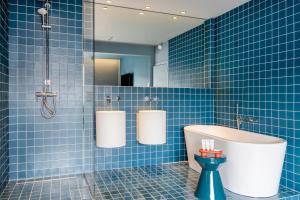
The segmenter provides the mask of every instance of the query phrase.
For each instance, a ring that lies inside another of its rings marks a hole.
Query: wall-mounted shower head
[[[36,11],[41,15],[42,21],[42,25],[45,25],[45,15],[47,15],[48,11],[44,8],[40,8]]]
[[[42,23],[42,28],[49,29],[52,27],[49,24],[49,10],[51,6],[50,3],[46,2],[44,5],[44,7],[38,9],[37,12],[41,15]]]
[[[49,12],[44,8],[40,8],[37,10],[39,14],[43,16],[47,14]]]

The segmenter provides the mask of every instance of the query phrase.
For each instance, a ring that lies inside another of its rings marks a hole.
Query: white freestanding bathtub
[[[242,195],[253,197],[269,197],[277,194],[278,192],[280,180],[287,142],[283,139],[245,131],[220,126],[200,125],[192,125],[184,128],[188,157],[189,166],[200,173],[201,169],[198,163],[194,159],[194,154],[199,154],[199,150],[201,147],[201,139],[215,139],[215,149],[224,150],[227,160],[224,164],[220,166],[220,173],[224,187],[233,192]]]

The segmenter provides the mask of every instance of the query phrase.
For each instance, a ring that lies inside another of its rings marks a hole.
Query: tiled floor
[[[193,194],[198,181],[199,174],[189,168],[185,162],[180,164],[175,164],[127,169],[97,172],[93,174],[86,174],[86,178],[81,175],[76,176],[55,178],[41,180],[34,180],[23,182],[10,182],[7,186],[0,199],[17,199],[21,200],[32,199],[57,199],[64,200],[70,199],[74,200],[81,199],[93,199],[92,196],[96,199],[111,199],[115,200],[128,199],[179,199],[187,199],[189,200],[196,199]],[[287,199],[300,200],[297,193],[287,190],[282,190],[278,196],[270,198],[264,198],[263,200]],[[241,197],[226,190],[227,199],[234,200],[254,200],[254,198]]]
[[[3,192],[0,199],[23,200],[31,199],[33,200],[62,199],[60,200],[69,199],[75,200],[88,199],[92,199],[87,183],[82,175],[77,175],[79,176],[75,176],[45,179],[33,180],[17,182],[9,182],[9,183]]]

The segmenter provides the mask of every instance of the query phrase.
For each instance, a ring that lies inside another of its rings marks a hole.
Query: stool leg
[[[219,172],[220,171],[213,171],[214,187],[215,199],[218,200],[224,200],[226,199],[226,195],[225,194],[223,185],[221,179]]]
[[[218,171],[211,171],[203,169],[202,170],[197,187],[196,192],[195,190],[195,195],[198,199],[203,200],[225,200],[226,198],[223,187],[220,175]]]
[[[196,191],[195,190],[195,195],[198,199],[205,200],[210,200],[210,172],[202,168],[202,170],[199,179]]]

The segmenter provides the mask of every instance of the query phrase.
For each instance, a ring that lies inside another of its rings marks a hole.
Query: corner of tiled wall
[[[40,114],[40,103],[35,100],[35,92],[41,90],[43,82],[43,70],[45,66],[43,62],[44,48],[45,39],[42,32],[40,16],[36,14],[38,8],[43,6],[43,1],[30,1],[12,0],[8,2],[9,24],[9,105],[10,115],[9,138],[9,175],[11,180],[15,180],[26,179],[49,176],[55,176],[71,174],[82,173],[84,168],[83,153],[83,149],[85,145],[83,131],[83,80],[82,73],[83,55],[82,0],[55,0],[51,1],[51,8],[49,12],[52,27],[50,31],[50,79],[52,79],[52,90],[58,92],[57,103],[57,112],[55,118],[48,120],[43,119]]]
[[[8,135],[9,112],[8,107],[8,75],[9,77],[8,70],[8,22],[7,1],[1,1],[0,4],[0,62],[0,195],[8,181],[9,164]]]

